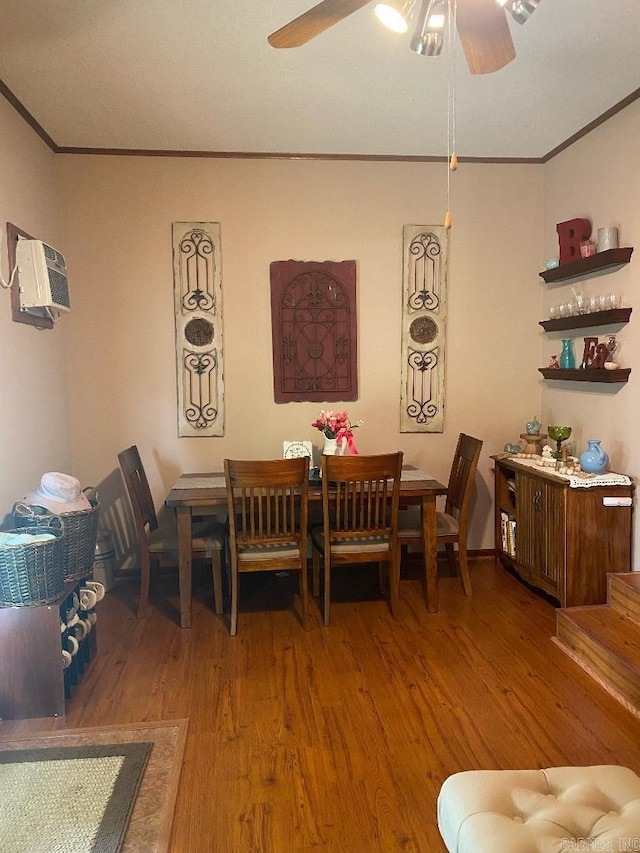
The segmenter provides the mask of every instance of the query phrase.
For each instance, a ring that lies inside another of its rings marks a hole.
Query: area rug
[[[158,853],[168,849],[188,720],[103,728],[79,729],[30,736],[20,741],[0,741],[0,847],[4,853]]]

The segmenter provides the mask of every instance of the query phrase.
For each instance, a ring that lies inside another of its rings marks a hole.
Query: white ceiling
[[[446,155],[448,57],[418,57],[408,49],[408,37],[395,35],[379,25],[370,4],[300,48],[278,51],[267,44],[267,35],[315,4],[315,0],[0,0],[0,78],[59,147],[221,152],[253,152],[344,155],[437,156]],[[509,19],[517,54],[515,61],[496,73],[474,77],[468,72],[458,41],[455,59],[457,150],[460,157],[501,158],[541,158],[640,87],[640,0],[544,0],[524,27]]]

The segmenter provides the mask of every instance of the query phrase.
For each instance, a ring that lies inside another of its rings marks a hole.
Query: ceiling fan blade
[[[275,48],[288,48],[301,46],[313,38],[367,4],[372,0],[324,0],[281,28],[268,36],[268,43]]]
[[[468,66],[471,74],[481,74],[495,72],[513,60],[516,54],[505,12],[494,0],[457,0],[457,28]]]

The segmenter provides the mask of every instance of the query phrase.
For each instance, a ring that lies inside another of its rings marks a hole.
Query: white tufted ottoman
[[[538,770],[468,771],[454,774],[444,781],[438,799],[438,826],[449,853],[561,853],[567,851],[640,851],[640,777],[626,767],[605,765],[586,767],[561,767]]]

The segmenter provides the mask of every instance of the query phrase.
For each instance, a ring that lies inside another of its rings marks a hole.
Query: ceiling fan
[[[515,58],[515,51],[506,15],[507,10],[518,23],[525,24],[541,0],[385,0],[376,4],[376,15],[389,27],[398,32],[406,32],[410,21],[415,21],[415,29],[410,42],[411,49],[418,54],[432,56],[441,53],[447,14],[455,2],[457,30],[471,74],[491,73],[503,67]],[[373,0],[323,0],[316,5],[269,36],[268,41],[274,48],[288,48],[301,46],[359,9],[369,4]]]

